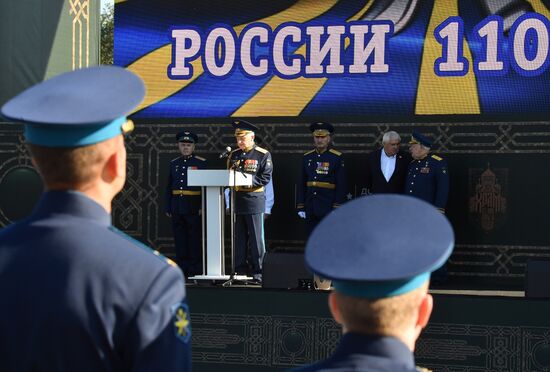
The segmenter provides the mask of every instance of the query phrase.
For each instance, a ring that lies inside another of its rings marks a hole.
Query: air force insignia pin
[[[173,323],[175,334],[179,339],[185,343],[188,343],[191,337],[191,331],[189,310],[187,304],[183,303],[179,303],[172,307]]]

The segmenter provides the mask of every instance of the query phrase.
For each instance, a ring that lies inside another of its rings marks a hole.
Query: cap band
[[[25,138],[28,143],[50,147],[76,147],[90,145],[112,138],[123,133],[122,127],[126,121],[126,117],[121,117],[109,123],[101,125],[64,125],[58,124],[54,125],[34,124],[25,124]]]
[[[314,131],[313,130],[313,135],[317,137],[325,137],[329,135],[331,133],[328,130],[324,129],[318,129]]]
[[[369,298],[370,299],[391,297],[396,296],[410,292],[418,288],[430,279],[430,272],[421,274],[410,279],[390,281],[371,281],[367,282],[355,281],[337,281],[333,280],[332,284],[335,290],[345,295],[353,297]]]
[[[235,136],[241,136],[245,135],[249,133],[253,133],[253,131],[241,129],[236,129],[235,132]]]

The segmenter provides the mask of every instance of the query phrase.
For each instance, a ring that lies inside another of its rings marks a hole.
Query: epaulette
[[[431,372],[433,371],[426,368],[417,366],[416,365],[416,370],[419,372]]]
[[[155,250],[153,250],[153,254],[158,257],[163,261],[176,268],[178,268],[178,266],[174,261],[169,258],[162,255],[159,251]]]
[[[175,158],[170,161],[173,162],[179,160],[181,157],[182,156]]]
[[[312,150],[311,150],[303,154],[305,156],[310,154],[316,151],[314,150],[316,149]]]
[[[431,155],[432,158],[438,161],[444,160],[442,158],[436,155]]]
[[[199,160],[202,161],[206,161],[206,159],[202,157],[198,156],[195,155],[194,157]]]
[[[257,151],[264,154],[268,153],[268,150],[265,149],[258,146],[256,146],[255,149]]]
[[[109,230],[123,238],[131,243],[136,246],[147,252],[152,254],[156,257],[161,261],[175,267],[178,267],[176,263],[170,259],[166,257],[159,252],[150,248],[141,242],[131,237],[120,230],[110,225]]]
[[[342,154],[342,153],[334,149],[329,149],[329,153],[330,152],[336,155],[341,156]]]

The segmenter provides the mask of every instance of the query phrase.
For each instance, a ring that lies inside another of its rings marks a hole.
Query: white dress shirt
[[[389,181],[393,174],[395,169],[396,161],[396,155],[390,156],[392,157],[387,156],[384,150],[385,149],[381,149],[381,170],[387,182],[389,182]]]

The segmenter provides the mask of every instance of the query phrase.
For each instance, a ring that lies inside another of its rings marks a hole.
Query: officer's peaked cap
[[[317,137],[327,137],[325,136],[330,135],[334,132],[334,128],[332,124],[325,122],[315,122],[310,124],[309,128],[313,135]]]
[[[243,120],[236,120],[232,122],[233,129],[234,127],[235,129],[235,134],[236,136],[240,136],[244,135],[248,133],[257,131],[259,128],[255,125],[247,121]]]
[[[356,297],[375,298],[384,298],[406,293],[419,287],[429,279],[430,273],[443,265],[451,253],[454,243],[454,236],[452,228],[446,217],[431,205],[417,198],[392,194],[382,194],[365,197],[361,197],[345,204],[324,218],[311,234],[306,246],[305,259],[309,268],[321,277],[332,280],[335,290],[344,294]]]
[[[177,142],[190,143],[197,143],[198,141],[198,137],[196,134],[189,131],[181,131],[176,134],[176,138]]]
[[[135,74],[123,68],[114,66],[97,66],[64,73],[29,88],[7,102],[1,109],[2,115],[11,120],[24,123],[26,142],[51,147],[77,147],[100,142],[132,130],[134,125],[125,118],[140,104],[145,94],[144,82]]]
[[[433,144],[432,140],[426,136],[419,132],[415,130],[413,130],[409,144],[420,144],[431,148]]]

